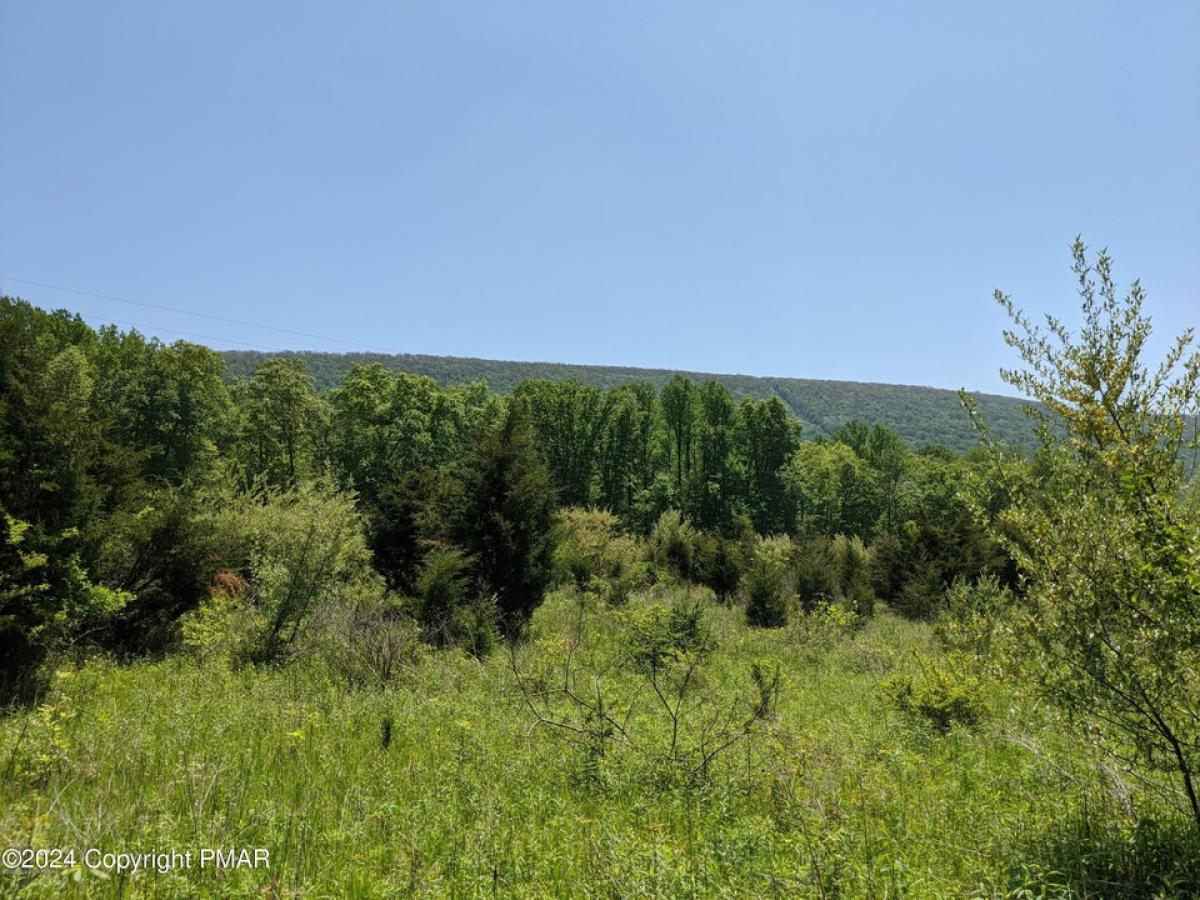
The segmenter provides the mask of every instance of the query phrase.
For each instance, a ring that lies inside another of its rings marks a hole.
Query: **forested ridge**
[[[403,372],[429,376],[443,386],[481,381],[498,393],[508,395],[524,380],[573,381],[604,388],[643,383],[659,388],[676,374],[698,382],[713,380],[725,385],[737,399],[779,397],[804,427],[804,437],[832,436],[840,427],[853,420],[890,427],[913,448],[937,444],[961,453],[975,445],[978,437],[962,413],[957,391],[929,387],[811,379],[721,374],[656,369],[535,362],[518,362],[413,354],[300,352],[285,354],[302,360],[320,390],[335,388],[353,365],[378,363],[392,373]],[[1032,448],[1036,442],[1028,420],[1021,411],[1024,400],[999,395],[978,394],[977,398],[997,438],[1022,448]],[[259,351],[222,350],[228,379],[247,378],[271,354]]]
[[[95,874],[4,865],[29,897],[149,891],[183,896],[427,894],[841,896],[1183,897],[1200,895],[1200,503],[1194,468],[1200,359],[1184,333],[1155,367],[1141,358],[1151,328],[1138,282],[1119,295],[1106,253],[1092,258],[1079,239],[1073,249],[1081,312],[1077,332],[1052,317],[1040,326],[999,292],[1020,366],[1001,375],[1028,399],[1032,454],[995,420],[1018,402],[960,394],[955,409],[975,439],[963,452],[877,421],[893,400],[903,422],[945,400],[915,389],[560,367],[486,381],[486,370],[438,357],[438,378],[356,357],[222,354],[197,344],[164,342],[0,296],[0,843],[16,848],[229,845],[271,848],[271,872]]]

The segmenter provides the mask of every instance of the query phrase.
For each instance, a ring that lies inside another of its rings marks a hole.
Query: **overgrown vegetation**
[[[270,872],[148,874],[105,880],[89,871],[12,876],[29,896],[89,893],[445,894],[1186,896],[1200,891],[1199,737],[1200,527],[1187,453],[1200,369],[1184,338],[1157,372],[1139,359],[1149,331],[1139,287],[1119,299],[1107,260],[1074,248],[1085,322],[1078,338],[1052,319],[1044,336],[1001,295],[1020,331],[1008,337],[1029,368],[1008,377],[1038,402],[1040,450],[1029,458],[999,443],[966,397],[986,440],[973,452],[910,446],[891,428],[851,421],[811,434],[778,398],[736,397],[724,383],[683,378],[599,387],[576,381],[528,380],[502,398],[480,384],[443,387],[430,378],[356,365],[326,394],[297,360],[273,359],[228,385],[219,355],[187,343],[167,346],[4,297],[0,305],[0,833],[11,846],[270,846]]]

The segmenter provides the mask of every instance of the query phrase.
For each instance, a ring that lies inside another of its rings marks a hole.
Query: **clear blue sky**
[[[996,367],[1011,360],[999,337],[1004,318],[989,296],[999,285],[1030,310],[1070,311],[1074,300],[1067,245],[1076,233],[1113,251],[1120,278],[1142,277],[1161,337],[1200,321],[1200,3],[567,3],[37,2],[0,6],[0,269],[2,290],[172,339],[182,330],[272,347],[346,349],[345,345],[210,321],[17,283],[22,278],[412,352],[630,365],[1000,389]]]

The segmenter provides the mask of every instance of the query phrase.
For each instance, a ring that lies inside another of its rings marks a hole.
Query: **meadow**
[[[783,629],[748,629],[742,610],[717,603],[703,589],[663,585],[636,594],[619,610],[571,587],[555,591],[534,615],[528,639],[511,654],[499,649],[482,661],[460,651],[411,648],[386,686],[352,686],[317,655],[282,668],[240,666],[186,654],[121,667],[99,658],[58,670],[44,703],[0,721],[0,844],[137,851],[213,847],[268,847],[271,868],[120,874],[83,868],[4,876],[0,891],[32,897],[94,896],[353,897],[409,896],[1174,897],[1200,892],[1195,840],[1175,808],[1156,803],[1153,786],[1133,780],[1066,732],[1050,710],[1032,706],[1008,685],[984,677],[973,681],[976,721],[939,724],[894,702],[896,675],[927,681],[948,659],[931,627],[881,612],[863,626],[831,609],[800,617]],[[672,722],[630,658],[647,610],[697,608],[711,647],[690,683],[672,758]],[[754,695],[754,663],[779,674],[778,690],[766,715],[699,775],[694,764],[708,710]],[[602,692],[630,739],[582,740],[565,726],[588,724],[569,701],[554,698],[569,656],[572,684]],[[553,724],[538,724],[530,698]]]

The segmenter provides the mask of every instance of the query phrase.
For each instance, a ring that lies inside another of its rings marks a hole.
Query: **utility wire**
[[[247,327],[257,328],[295,336],[336,343],[389,354],[400,355],[395,350],[374,345],[267,325],[141,301],[133,300],[113,295],[91,292],[58,285],[18,278],[0,274],[0,281],[10,281],[79,295],[114,301],[131,305],[154,309]],[[188,333],[172,329],[163,329],[183,334]],[[230,340],[222,338],[207,338],[218,340]],[[236,341],[230,341],[236,343],[245,343]]]
[[[100,315],[79,312],[82,318],[109,324],[119,325],[140,331],[153,332],[164,331],[195,338],[226,343],[232,343],[272,353],[290,353],[294,351],[229,338],[203,334],[171,328],[161,328],[153,326],[140,326],[135,323]]]

